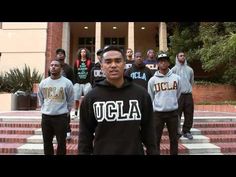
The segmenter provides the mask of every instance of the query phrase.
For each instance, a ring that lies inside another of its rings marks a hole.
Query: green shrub
[[[15,93],[17,91],[22,91],[28,93],[32,93],[33,89],[33,85],[34,83],[38,83],[42,80],[43,76],[42,74],[38,74],[40,73],[34,69],[33,69],[32,73],[30,67],[25,64],[25,65],[22,71],[18,68],[14,68],[5,73],[5,75],[4,79],[6,87],[11,93]]]

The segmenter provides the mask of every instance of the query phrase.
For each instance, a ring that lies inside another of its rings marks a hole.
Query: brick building
[[[167,30],[166,23],[162,22],[42,22],[38,23],[32,22],[2,22],[0,25],[0,72],[6,71],[13,67],[18,67],[23,66],[26,64],[33,68],[35,68],[46,75],[49,66],[49,62],[55,55],[55,50],[61,47],[65,49],[67,53],[66,62],[70,64],[74,62],[78,48],[85,47],[91,51],[91,57],[95,60],[95,54],[98,49],[110,44],[118,46],[123,49],[131,48],[135,51],[138,50],[143,52],[143,56],[145,57],[146,51],[151,48],[157,52],[159,50],[167,50]]]

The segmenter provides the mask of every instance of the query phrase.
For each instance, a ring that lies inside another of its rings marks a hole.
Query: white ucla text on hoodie
[[[180,77],[172,72],[170,69],[166,75],[164,75],[158,71],[156,71],[153,77],[149,80],[148,85],[148,92],[150,95],[152,100],[153,106],[153,110],[159,112],[166,112],[173,111],[178,109],[178,98],[180,97],[181,91]]]

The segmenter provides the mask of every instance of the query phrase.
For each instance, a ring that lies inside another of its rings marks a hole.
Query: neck
[[[126,59],[131,60],[132,60],[132,57],[129,57]]]
[[[60,78],[62,76],[59,74],[51,74],[50,78],[51,76],[51,79],[55,80]]]
[[[109,83],[117,88],[121,88],[124,83],[124,78],[122,77],[121,79],[117,80],[113,80],[107,79],[107,80]]]
[[[161,74],[166,75],[168,73],[169,69],[168,68],[166,69],[161,69],[159,70]]]

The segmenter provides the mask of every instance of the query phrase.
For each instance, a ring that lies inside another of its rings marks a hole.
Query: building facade
[[[47,72],[50,60],[55,57],[55,50],[58,48],[62,48],[66,50],[66,62],[72,65],[76,57],[77,50],[82,47],[85,47],[90,50],[92,59],[96,61],[95,53],[99,49],[107,45],[115,45],[124,50],[130,47],[134,51],[140,51],[143,53],[143,57],[146,57],[146,53],[148,49],[153,49],[157,52],[161,50],[167,51],[167,28],[165,22],[42,22],[38,23],[32,22],[2,22],[0,25],[0,72],[8,71],[10,68],[23,66],[26,64],[33,68],[38,69],[40,73],[45,73],[45,77],[47,76]]]

